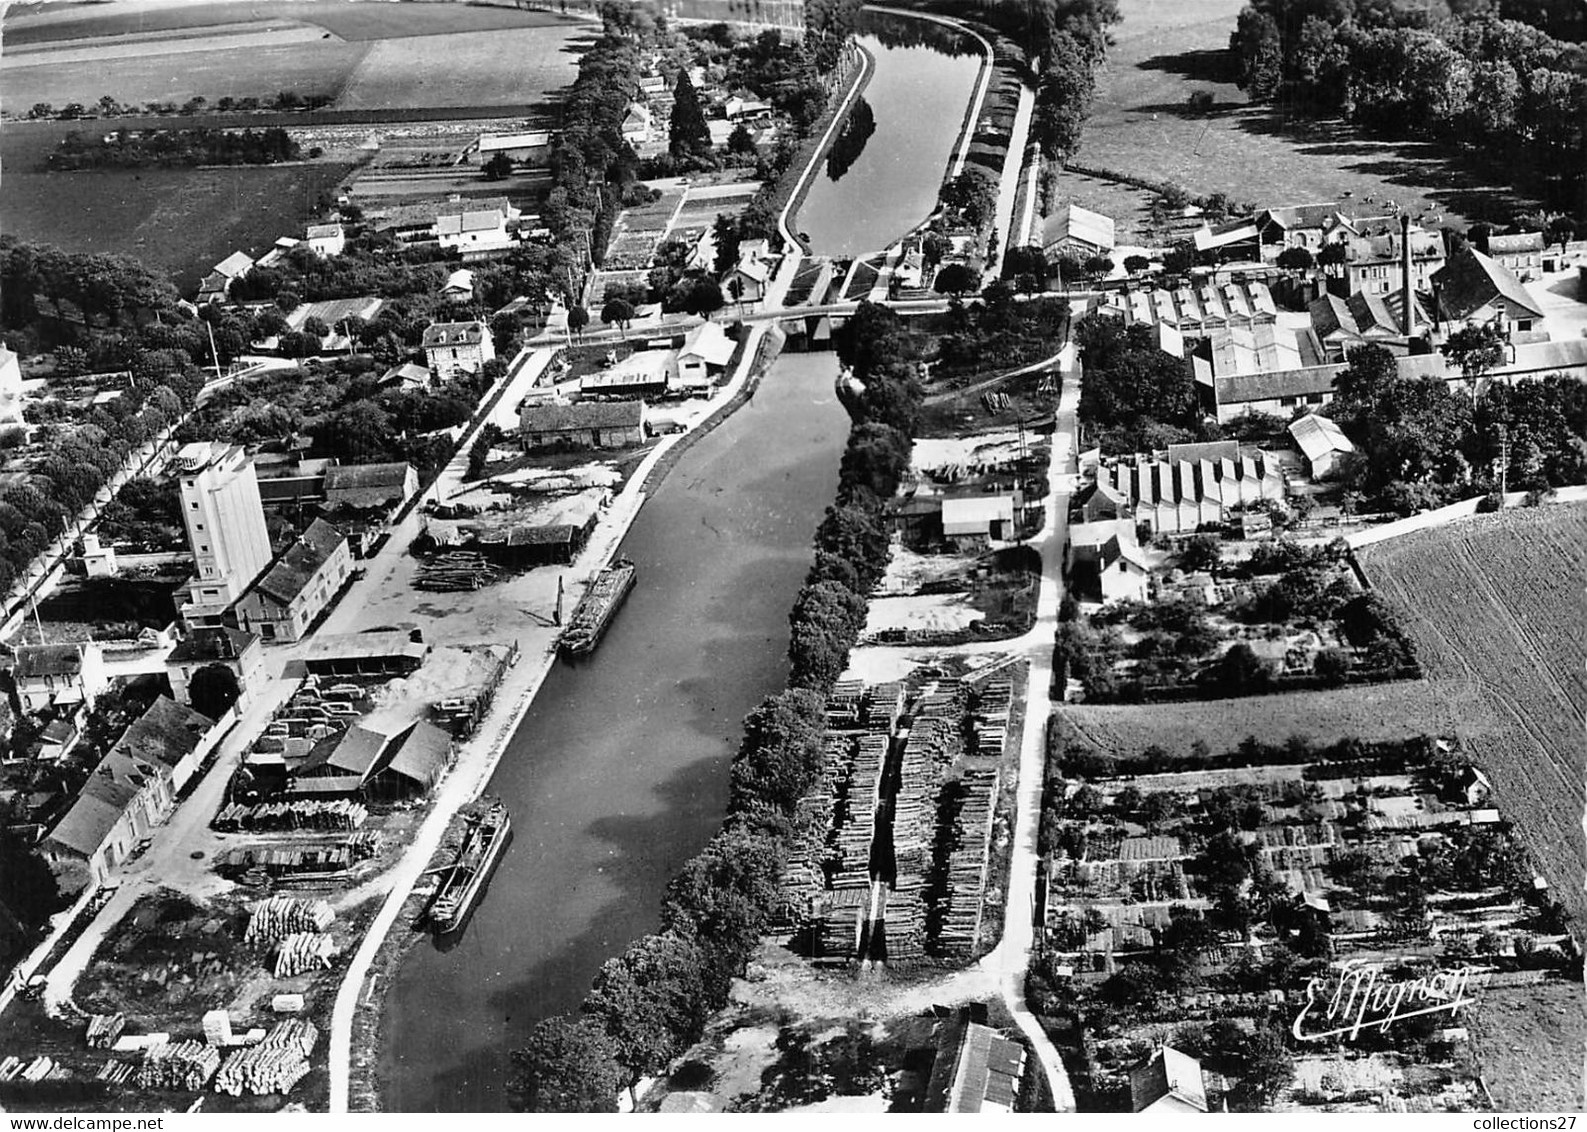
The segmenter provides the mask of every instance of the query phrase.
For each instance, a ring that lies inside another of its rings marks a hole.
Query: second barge
[[[594,651],[616,613],[635,584],[638,569],[631,560],[620,558],[614,560],[596,576],[576,607],[559,639],[559,646],[566,658],[584,656]]]

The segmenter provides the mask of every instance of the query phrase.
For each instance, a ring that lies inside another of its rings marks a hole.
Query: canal
[[[862,95],[874,113],[875,129],[852,164],[835,180],[826,164],[813,175],[811,185],[792,222],[792,229],[809,237],[813,254],[838,257],[863,255],[883,249],[925,219],[934,208],[983,58],[975,41],[962,33],[917,19],[866,12],[871,31],[858,40],[875,57],[875,70]]]
[[[425,944],[405,958],[386,1005],[381,1056],[382,1104],[389,1111],[489,1111],[507,1108],[508,1052],[540,1018],[577,1008],[602,962],[657,925],[662,892],[671,875],[718,829],[726,803],[727,767],[749,709],[786,680],[787,614],[809,565],[811,536],[833,494],[849,421],[834,395],[835,360],[832,354],[799,354],[782,357],[750,401],[686,452],[641,511],[620,550],[640,567],[638,584],[595,654],[574,668],[560,662],[552,669],[488,788],[510,807],[516,836],[461,941],[446,953]]]

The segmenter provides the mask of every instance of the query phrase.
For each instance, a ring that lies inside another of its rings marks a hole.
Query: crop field
[[[528,105],[573,81],[578,51],[590,25],[546,13],[450,4],[309,3],[249,5],[210,4],[168,9],[119,4],[105,13],[59,20],[59,12],[5,20],[7,50],[0,68],[0,100],[15,113],[38,102],[91,104],[104,95],[138,106],[152,101],[184,102],[193,97],[271,98],[282,90],[337,99],[337,108],[418,109],[436,107]],[[245,10],[253,19],[237,21]]]
[[[1476,1009],[1467,1014],[1473,1049],[1484,1079],[1494,1097],[1497,1112],[1576,1112],[1584,1106],[1581,1051],[1587,1038],[1587,1003],[1583,1002],[1581,983],[1557,980],[1535,986],[1485,990]]]
[[[1226,48],[1244,0],[1120,0],[1123,22],[1111,29],[1116,43],[1098,77],[1096,100],[1075,161],[1083,167],[1178,183],[1197,195],[1222,190],[1238,202],[1260,194],[1259,204],[1284,204],[1337,199],[1349,191],[1357,199],[1393,199],[1413,215],[1426,211],[1456,226],[1486,216],[1506,216],[1521,204],[1506,182],[1507,170],[1481,175],[1448,159],[1447,149],[1430,143],[1383,141],[1361,136],[1336,120],[1291,119],[1266,107],[1252,107],[1225,69]],[[1138,221],[1138,192],[1122,184],[1117,199],[1089,197],[1119,221]],[[1186,100],[1193,91],[1209,91],[1216,101],[1210,113],[1190,113]],[[1058,201],[1068,195],[1064,177],[1059,177]]]
[[[1369,579],[1399,608],[1433,688],[1452,697],[1478,694],[1489,724],[1464,740],[1469,751],[1492,779],[1501,807],[1517,821],[1556,897],[1581,918],[1584,912],[1582,816],[1584,801],[1581,744],[1587,688],[1581,628],[1580,586],[1587,575],[1587,505],[1565,504],[1482,516],[1384,542],[1363,553],[1362,566]]]

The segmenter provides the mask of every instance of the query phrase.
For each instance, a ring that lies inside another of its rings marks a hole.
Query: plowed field
[[[1414,638],[1430,685],[1447,698],[1469,703],[1473,692],[1486,707],[1493,725],[1459,729],[1468,750],[1491,777],[1502,812],[1517,823],[1557,897],[1583,922],[1583,833],[1583,703],[1587,701],[1582,596],[1587,574],[1587,504],[1559,504],[1482,516],[1387,541],[1364,552],[1360,563],[1371,582],[1402,611],[1405,627]]]

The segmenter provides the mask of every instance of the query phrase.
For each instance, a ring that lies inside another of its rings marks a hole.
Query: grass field
[[[330,163],[227,169],[161,169],[44,173],[37,166],[62,129],[55,123],[12,124],[0,131],[0,163],[4,164],[5,188],[0,197],[0,231],[82,252],[101,251],[131,254],[151,267],[173,274],[181,286],[194,286],[203,269],[236,248],[261,250],[279,235],[293,233],[351,168],[348,164]]]
[[[1187,754],[1198,739],[1215,752],[1230,750],[1249,735],[1266,743],[1281,743],[1294,735],[1304,735],[1321,744],[1352,737],[1368,740],[1391,740],[1429,734],[1447,734],[1479,724],[1483,718],[1475,690],[1454,699],[1425,681],[1403,681],[1330,690],[1167,705],[1092,706],[1078,703],[1057,708],[1059,732],[1069,747],[1079,746],[1123,759],[1138,755],[1146,746],[1157,745],[1174,754]]]
[[[1582,1050],[1587,1037],[1587,1005],[1579,982],[1552,982],[1533,987],[1504,988],[1481,992],[1477,1009],[1468,1013],[1473,1052],[1499,1112],[1574,1112],[1583,1109]]]
[[[388,39],[374,44],[351,75],[333,108],[349,110],[394,107],[449,107],[531,104],[572,83],[577,73],[579,27],[524,28]]]
[[[1581,626],[1581,584],[1587,573],[1587,505],[1573,504],[1506,511],[1387,541],[1364,552],[1361,566],[1373,584],[1401,610],[1433,688],[1461,698],[1476,690],[1489,724],[1461,738],[1494,783],[1499,807],[1519,825],[1555,895],[1582,920],[1587,908],[1581,888],[1584,875],[1582,737],[1587,687]]]
[[[1501,169],[1486,179],[1448,161],[1445,149],[1431,144],[1386,142],[1360,137],[1337,121],[1288,119],[1266,107],[1252,107],[1225,71],[1225,50],[1243,0],[1120,0],[1123,21],[1112,30],[1116,43],[1098,77],[1096,101],[1075,160],[1081,165],[1161,181],[1174,181],[1199,194],[1222,190],[1235,199],[1274,205],[1336,199],[1349,190],[1357,198],[1393,199],[1414,215],[1427,211],[1456,226],[1485,216],[1508,217],[1518,203]],[[1124,226],[1121,236],[1136,234],[1140,202],[1136,190],[1124,185],[1117,199],[1090,188],[1086,196]],[[1208,90],[1216,99],[1212,113],[1191,115],[1185,103],[1190,92]],[[1066,178],[1059,178],[1058,201],[1067,196]]]

